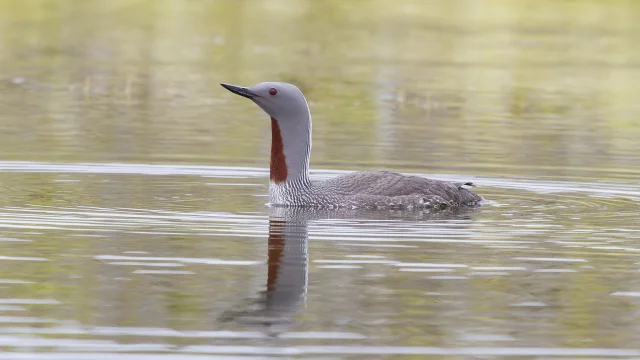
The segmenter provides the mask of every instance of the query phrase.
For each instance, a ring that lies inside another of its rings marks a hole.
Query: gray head
[[[289,83],[273,82],[264,82],[249,88],[226,84],[220,84],[226,89],[238,95],[251,99],[271,117],[281,121],[292,119],[300,119],[308,114],[308,106],[305,98],[301,91],[295,86]]]
[[[270,116],[272,121],[271,181],[276,183],[287,181],[299,180],[308,181],[309,158],[311,147],[311,118],[307,102],[301,91],[295,86],[291,84],[278,82],[264,82],[249,88],[221,83],[223,87],[236,94],[252,100]]]

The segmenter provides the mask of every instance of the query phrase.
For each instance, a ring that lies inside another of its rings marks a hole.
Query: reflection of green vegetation
[[[0,105],[2,127],[11,130],[0,132],[0,148],[5,158],[62,161],[188,162],[266,165],[268,124],[256,106],[225,94],[216,83],[223,81],[250,84],[272,78],[300,84],[311,102],[314,119],[314,162],[322,167],[357,168],[385,167],[431,171],[457,171],[552,174],[556,171],[619,167],[634,170],[640,162],[637,158],[626,165],[640,131],[636,123],[638,109],[633,105],[640,92],[631,65],[640,59],[640,50],[632,45],[640,32],[637,20],[640,8],[636,2],[542,1],[533,4],[495,0],[476,7],[476,2],[368,1],[297,1],[241,2],[229,1],[176,3],[168,1],[55,2],[34,0],[0,2],[0,61],[5,99]]]

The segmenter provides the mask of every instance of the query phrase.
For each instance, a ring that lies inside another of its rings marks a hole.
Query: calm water
[[[392,358],[513,359],[640,359],[640,122],[640,6],[634,2],[566,1],[343,1],[70,1],[0,1],[0,359],[89,359]],[[251,86],[267,79],[298,83],[309,99],[314,122],[312,176],[319,181],[353,169],[388,169],[442,179],[473,181],[489,204],[477,210],[437,213],[404,212],[298,211],[266,208],[269,122],[257,107],[219,87],[219,81]]]

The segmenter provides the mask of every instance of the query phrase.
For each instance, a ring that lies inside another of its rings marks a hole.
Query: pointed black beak
[[[254,93],[247,88],[223,83],[220,84],[220,85],[231,92],[238,95],[245,97],[249,99],[252,99],[258,96],[258,95]]]

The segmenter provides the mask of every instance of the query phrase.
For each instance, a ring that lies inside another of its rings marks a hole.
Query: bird
[[[234,94],[250,99],[256,104],[271,118],[271,129],[270,180],[268,193],[269,201],[267,205],[277,207],[297,207],[331,209],[417,210],[424,209],[442,209],[460,207],[475,207],[480,205],[485,199],[465,187],[474,185],[470,182],[451,182],[388,171],[364,171],[352,172],[322,181],[311,181],[309,174],[310,158],[312,143],[312,119],[307,101],[301,90],[293,84],[282,82],[263,82],[251,87],[246,87],[223,83],[219,84]]]

